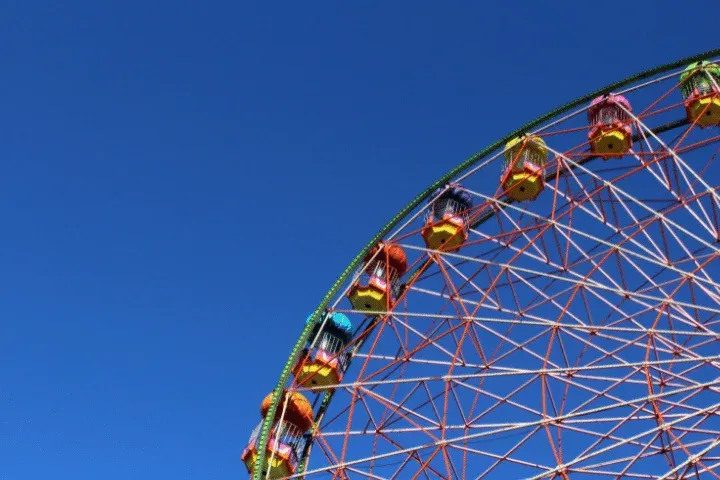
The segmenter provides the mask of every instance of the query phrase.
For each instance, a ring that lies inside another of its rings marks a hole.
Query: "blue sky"
[[[0,293],[0,480],[73,479],[228,479],[246,475],[239,456],[248,434],[259,418],[259,401],[273,386],[303,322],[341,270],[383,223],[436,177],[492,141],[551,108],[636,71],[718,46],[715,30],[696,22],[675,1],[630,1],[615,9],[585,2],[434,2],[430,8],[413,2],[230,2],[5,1],[0,8],[0,132]],[[703,19],[720,13],[717,2],[705,2]],[[383,203],[371,202],[374,192],[382,192]]]

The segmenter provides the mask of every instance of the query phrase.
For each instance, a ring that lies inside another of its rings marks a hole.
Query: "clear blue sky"
[[[0,458],[0,480],[91,479],[235,479],[246,475],[239,456],[251,428],[258,422],[260,400],[272,388],[304,320],[345,265],[387,219],[436,177],[500,136],[557,105],[639,70],[718,46],[716,31],[705,19],[720,15],[718,1],[701,2],[700,12],[665,0],[634,1],[611,4],[578,1],[452,2],[356,2],[84,1],[6,0],[0,7]],[[381,191],[385,204],[368,204],[371,192]]]

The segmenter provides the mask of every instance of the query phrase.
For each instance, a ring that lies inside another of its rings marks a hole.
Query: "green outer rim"
[[[297,357],[308,339],[314,324],[346,281],[359,266],[369,251],[409,214],[436,190],[502,146],[513,138],[590,101],[596,97],[624,87],[628,85],[688,64],[720,55],[720,48],[718,48],[640,72],[578,98],[533,120],[493,143],[455,167],[430,185],[403,208],[383,227],[378,231],[338,277],[312,314],[313,320],[306,324],[291,352],[288,360],[282,371],[273,393],[272,404],[266,415],[262,425],[258,441],[258,456],[254,465],[253,480],[263,480],[262,470],[261,466],[265,464],[270,429],[280,401],[280,395],[286,385]]]
[[[680,77],[680,81],[682,82],[698,73],[698,69],[700,66],[704,70],[713,74],[718,75],[720,74],[720,67],[716,63],[712,63],[708,62],[708,64],[704,65],[700,62],[693,62],[681,73]]]

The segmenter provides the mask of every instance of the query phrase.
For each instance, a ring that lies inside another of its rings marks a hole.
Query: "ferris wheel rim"
[[[645,70],[612,83],[575,99],[540,116],[505,135],[451,169],[423,190],[387,222],[356,255],[333,283],[316,308],[311,314],[292,350],[275,387],[272,392],[272,398],[267,414],[261,424],[258,439],[258,452],[252,478],[258,480],[264,478],[261,466],[266,461],[267,451],[270,441],[270,430],[288,381],[292,373],[292,368],[312,332],[314,327],[335,296],[339,293],[344,283],[348,281],[373,248],[380,242],[410,214],[435,192],[495,152],[512,139],[530,132],[537,127],[591,101],[595,98],[626,87],[632,84],[676,69],[685,67],[689,64],[720,56],[720,47]],[[316,419],[322,415],[332,400],[333,392],[329,391],[323,397]],[[308,441],[303,455],[300,460],[299,473],[304,472],[307,454],[313,441]],[[660,127],[675,128],[685,125],[686,121],[679,121]]]

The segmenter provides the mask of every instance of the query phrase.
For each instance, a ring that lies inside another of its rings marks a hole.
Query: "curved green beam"
[[[299,353],[309,338],[314,323],[318,321],[332,299],[359,266],[369,251],[406,217],[435,191],[471,167],[490,154],[503,146],[514,137],[527,132],[560,115],[586,104],[596,97],[625,87],[629,85],[686,65],[720,55],[720,47],[660,66],[646,70],[606,86],[557,108],[531,121],[488,146],[452,169],[429,186],[403,208],[383,227],[379,230],[351,262],[332,285],[312,314],[313,321],[307,322],[291,352],[288,360],[282,371],[273,393],[271,406],[264,419],[258,441],[258,453],[253,472],[253,480],[263,480],[263,467],[266,461],[269,435],[280,401],[281,397]]]

